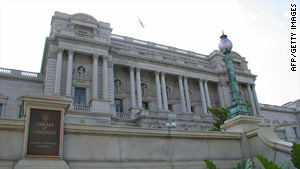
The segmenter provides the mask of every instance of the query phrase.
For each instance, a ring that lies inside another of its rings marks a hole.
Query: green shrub
[[[258,155],[256,156],[262,165],[263,165],[265,169],[289,169],[290,164],[287,162],[283,163],[280,167],[277,165],[272,161],[268,161],[268,159],[260,155]]]
[[[292,153],[291,158],[292,158],[291,160],[294,165],[294,167],[297,167],[295,168],[300,169],[300,144],[293,143],[292,149]]]
[[[212,114],[215,121],[217,121],[213,124],[214,126],[215,127],[210,130],[215,131],[220,131],[221,129],[221,125],[225,123],[224,122],[227,118],[227,112],[228,110],[224,108],[223,107],[219,109],[217,108],[209,108],[208,106],[208,111]]]
[[[208,169],[217,169],[215,164],[211,161],[207,159],[204,159],[204,163],[205,162]]]
[[[237,167],[232,168],[235,169],[252,169],[252,161],[249,159],[244,159],[244,161],[243,159],[241,163],[238,163]]]

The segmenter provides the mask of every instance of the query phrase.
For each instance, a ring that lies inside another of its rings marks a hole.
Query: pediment
[[[99,22],[92,16],[87,14],[81,13],[76,13],[78,14],[73,14],[71,17],[71,19],[80,21],[93,23],[97,24]]]

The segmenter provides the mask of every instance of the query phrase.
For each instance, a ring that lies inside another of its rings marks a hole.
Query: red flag
[[[140,24],[143,28],[145,27],[142,21],[138,18],[138,20]]]

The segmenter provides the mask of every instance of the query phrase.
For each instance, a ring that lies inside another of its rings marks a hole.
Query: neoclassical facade
[[[21,97],[33,93],[40,93],[48,95],[61,95],[73,100],[66,114],[65,121],[69,123],[79,124],[109,126],[132,126],[144,128],[166,128],[166,123],[171,119],[175,121],[179,130],[194,130],[207,131],[211,129],[214,121],[211,114],[207,111],[207,107],[227,107],[230,103],[230,91],[226,69],[222,53],[216,50],[208,55],[204,55],[172,47],[113,34],[109,23],[102,22],[89,15],[80,13],[72,15],[56,12],[52,18],[50,36],[46,38],[42,64],[40,73],[36,73],[10,69],[0,68],[0,108],[1,118],[22,119],[27,114],[23,114]],[[288,141],[299,142],[300,114],[300,99],[282,106],[276,106],[259,103],[255,89],[255,77],[248,68],[246,59],[235,52],[231,52],[234,58],[233,62],[239,87],[243,98],[251,103],[251,110],[254,116],[262,117],[261,126],[271,126],[279,137]]]

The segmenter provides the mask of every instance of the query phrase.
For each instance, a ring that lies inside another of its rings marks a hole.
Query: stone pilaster
[[[161,89],[159,75],[160,72],[157,72],[156,70],[155,74],[156,86],[157,103],[158,103],[158,110],[162,110],[162,104],[161,93]]]
[[[168,110],[168,103],[166,90],[165,77],[165,73],[163,72],[161,72],[161,77],[162,89],[163,103],[163,108],[164,110]]]
[[[185,99],[183,86],[182,77],[181,75],[178,76],[179,88],[180,98],[182,110],[182,112],[186,112],[186,110]]]
[[[139,108],[142,108],[142,100],[141,85],[140,72],[140,68],[136,68],[136,83],[137,97],[137,103]]]
[[[108,85],[107,70],[107,64],[108,56],[102,56],[102,64],[103,62],[102,67],[102,87],[103,99],[108,99]]]
[[[60,48],[59,47],[58,52],[57,58],[56,69],[55,84],[55,88],[54,93],[56,94],[60,94],[61,84],[61,80],[62,66],[62,62],[63,50],[64,49]]]
[[[191,108],[190,101],[189,92],[187,78],[185,75],[184,80],[184,89],[185,93],[186,105],[186,110],[187,112],[191,112]]]
[[[72,73],[73,67],[73,59],[74,51],[70,49],[68,49],[68,59],[67,70],[66,85],[66,94],[67,96],[71,96],[72,86],[72,77],[73,71]]]
[[[203,80],[201,79],[199,79],[199,85],[201,98],[203,111],[204,114],[207,114],[207,108],[205,96],[203,84]]]
[[[135,85],[134,80],[135,82],[134,77],[134,69],[135,69],[134,67],[130,67],[130,85],[131,99],[131,105],[132,109],[134,107],[136,107],[135,92]]]
[[[95,54],[93,54],[93,58],[92,73],[92,95],[93,99],[98,99],[98,63],[99,55]]]

